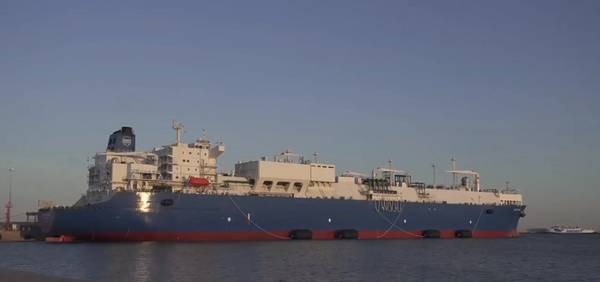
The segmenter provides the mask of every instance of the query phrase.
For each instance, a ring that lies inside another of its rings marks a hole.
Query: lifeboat
[[[200,177],[196,177],[190,176],[188,180],[188,185],[194,187],[200,187],[209,186],[210,184],[210,183],[209,179]]]

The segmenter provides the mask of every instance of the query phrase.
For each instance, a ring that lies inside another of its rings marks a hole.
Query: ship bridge
[[[204,135],[193,143],[182,143],[181,138],[181,132],[184,124],[173,122],[173,128],[176,132],[176,143],[155,148],[151,151],[132,151],[135,147],[135,136],[131,127],[124,127],[110,135],[106,152],[96,154],[94,158],[95,162],[89,169],[89,191],[122,190],[149,190],[159,187],[167,187],[174,190],[178,190],[188,187],[207,186],[207,183],[217,183],[217,159],[226,151],[223,143],[212,144]]]

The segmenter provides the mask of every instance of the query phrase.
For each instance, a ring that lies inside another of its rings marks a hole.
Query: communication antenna
[[[173,120],[172,123],[172,127],[176,132],[176,143],[179,144],[181,143],[181,132],[184,128],[184,127],[183,123],[178,122],[175,120]]]
[[[392,159],[388,160],[388,164],[390,169],[392,169],[392,160],[390,160]]]
[[[436,188],[436,167],[435,163],[432,163],[433,176],[433,188]]]
[[[452,169],[452,171],[455,171],[456,169],[456,160],[453,156],[450,161],[451,161]],[[453,187],[457,186],[456,185],[456,173],[454,172],[452,173],[453,177]]]

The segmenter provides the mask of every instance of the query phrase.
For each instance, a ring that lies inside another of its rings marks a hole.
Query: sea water
[[[543,235],[539,234],[502,239],[441,239],[306,241],[218,242],[186,243],[165,243],[153,242],[131,243],[0,243],[0,269],[27,271],[56,277],[98,281],[600,281],[600,235]]]

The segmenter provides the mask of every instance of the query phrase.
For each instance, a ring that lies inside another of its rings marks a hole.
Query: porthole
[[[162,206],[172,206],[174,204],[174,200],[172,199],[163,199],[163,201],[162,199],[160,203],[161,205]]]

